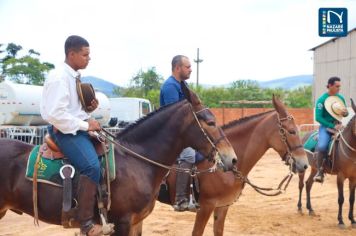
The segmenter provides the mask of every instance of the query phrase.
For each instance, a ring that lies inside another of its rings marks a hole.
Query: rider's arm
[[[79,129],[84,131],[88,130],[89,126],[88,122],[82,120],[74,116],[68,112],[68,107],[70,102],[70,98],[69,89],[63,80],[53,80],[45,84],[43,91],[41,105],[41,114],[43,118],[58,129],[63,133],[71,133],[75,134]]]
[[[324,106],[323,102],[318,100],[316,104],[315,113],[315,117],[316,121],[320,123],[322,125],[326,127],[331,128],[333,129],[335,126],[336,125],[331,122],[330,122],[323,117],[323,112]]]
[[[162,91],[163,95],[164,104],[167,105],[172,103],[180,101],[179,100],[179,93],[175,85],[173,84],[167,84]]]

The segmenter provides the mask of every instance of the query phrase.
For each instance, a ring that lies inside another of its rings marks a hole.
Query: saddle
[[[58,146],[49,134],[46,134],[44,138],[44,142],[40,147],[40,152],[42,153],[43,157],[54,160],[55,159],[60,159],[64,158],[64,154],[63,154]],[[102,156],[106,153],[108,152],[107,142],[105,142],[106,147],[105,150],[101,142],[99,142],[96,138],[92,138],[92,141],[98,156]]]
[[[33,173],[33,193],[34,211],[35,223],[38,223],[38,217],[37,194],[38,188],[37,190],[38,175],[42,166],[46,166],[46,161],[42,162],[41,158],[49,159],[48,161],[59,163],[60,162],[62,166],[59,171],[60,177],[62,178],[63,194],[62,217],[62,224],[65,228],[78,227],[78,222],[75,221],[77,208],[73,202],[74,197],[72,191],[75,189],[78,175],[75,176],[75,170],[73,166],[71,166],[69,162],[49,134],[46,134],[44,138],[44,143],[37,148],[38,152]],[[109,167],[109,154],[112,158],[113,146],[110,146],[106,139],[104,144],[95,138],[91,138],[98,156],[106,156],[101,161],[104,159],[104,166],[106,177],[106,183],[104,180],[100,185],[98,197],[100,214],[106,219],[107,209],[105,209],[105,204],[109,209],[111,202],[109,198],[110,194],[110,182],[112,179],[112,173],[115,173],[115,170],[111,170],[112,166]]]
[[[339,136],[338,132],[332,129],[328,129],[328,132],[332,135],[331,140],[329,143],[328,148],[327,157],[324,162],[324,169],[332,171],[333,169],[335,155],[334,154],[339,141]],[[316,161],[316,157],[315,153],[317,152],[316,148],[318,141],[318,131],[314,131],[309,137],[304,144],[304,150],[312,155],[308,155],[308,159],[309,163],[313,163]]]
[[[316,148],[318,141],[318,131],[314,131],[305,142],[303,146],[305,151],[306,151],[312,154],[316,152]],[[335,143],[338,139],[338,135],[337,135],[336,131],[332,130],[328,130],[332,135],[331,141],[329,142],[328,149],[328,156],[331,156],[335,145]]]

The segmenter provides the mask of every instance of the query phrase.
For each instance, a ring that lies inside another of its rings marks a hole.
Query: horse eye
[[[288,130],[289,134],[296,135],[296,131],[294,130]]]
[[[215,121],[211,120],[206,123],[210,126],[215,126],[216,125]]]

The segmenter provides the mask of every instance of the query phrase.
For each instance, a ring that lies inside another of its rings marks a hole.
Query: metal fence
[[[27,143],[37,145],[37,144],[41,144],[43,143],[43,139],[45,135],[47,132],[47,126],[0,126],[0,137],[3,138],[7,138],[19,140]]]
[[[7,138],[19,140],[31,144],[36,145],[44,143],[44,138],[47,133],[47,126],[0,126],[0,138]],[[302,137],[308,132],[319,129],[319,124],[302,124],[298,126],[300,137]],[[124,129],[122,128],[116,127],[104,128],[115,136],[117,134]]]
[[[44,138],[47,133],[47,126],[0,126],[0,138],[6,138],[19,140],[30,144],[37,145],[41,144],[44,142]],[[114,127],[110,127],[112,128],[105,128],[106,130],[115,135],[120,132],[123,128]]]
[[[319,124],[302,124],[298,126],[299,132],[300,137],[302,137],[307,133],[311,131],[318,130],[319,128]]]

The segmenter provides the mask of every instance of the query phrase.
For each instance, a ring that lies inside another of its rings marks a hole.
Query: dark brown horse
[[[278,152],[282,159],[287,161],[286,158],[292,158],[298,171],[304,171],[307,167],[307,159],[299,138],[297,127],[292,117],[288,115],[286,109],[280,100],[273,96],[273,103],[275,110],[240,119],[232,122],[222,127],[226,135],[233,147],[238,157],[237,169],[242,176],[246,177],[250,171],[267,150],[271,148]],[[192,235],[203,235],[206,224],[214,210],[214,235],[223,235],[224,223],[229,206],[239,197],[245,184],[241,179],[236,177],[232,172],[216,172],[214,173],[206,173],[198,175],[200,187],[200,194],[199,198],[200,208],[197,212],[193,231]],[[174,204],[175,191],[176,173],[172,170],[167,178],[167,182],[170,193],[170,203]],[[205,169],[212,165],[206,161],[198,164],[198,170]]]
[[[211,157],[219,154],[226,169],[231,169],[236,158],[234,151],[229,142],[225,137],[222,131],[215,123],[215,118],[209,109],[204,109],[196,95],[183,88],[187,99],[178,103],[164,107],[142,119],[119,134],[116,140],[129,149],[155,162],[170,166],[174,163],[183,148],[190,146]],[[154,207],[161,182],[168,170],[116,149],[115,153],[116,171],[116,178],[111,184],[112,196],[111,200],[112,204],[108,219],[115,224],[115,235],[134,235],[136,225],[141,225],[142,220],[149,215]],[[33,214],[32,194],[32,183],[25,178],[26,165],[28,156],[33,146],[17,141],[6,139],[0,139],[0,219],[4,216],[8,209],[18,213]],[[62,189],[48,184],[38,183],[38,203],[39,219],[45,222],[53,224],[61,224]]]
[[[349,192],[350,190],[349,201],[350,205],[348,217],[351,222],[353,228],[356,228],[356,222],[353,215],[353,209],[355,198],[356,176],[356,115],[354,115],[345,128],[339,135],[338,141],[336,142],[333,153],[334,153],[333,163],[332,165],[324,164],[324,171],[329,174],[333,175],[337,175],[338,201],[339,206],[338,217],[337,216],[339,228],[345,228],[342,215],[342,207],[344,200],[343,188],[345,179],[349,179]],[[316,215],[311,205],[311,199],[310,194],[314,179],[313,179],[317,172],[316,159],[315,155],[311,152],[307,152],[309,162],[312,168],[309,176],[306,182],[307,209],[309,210],[309,215]],[[302,213],[302,204],[301,200],[304,183],[304,179],[305,173],[299,173],[299,192],[298,211]],[[305,143],[312,132],[309,132],[303,138],[303,143]],[[351,102],[352,108],[356,113],[356,107],[352,99]]]

